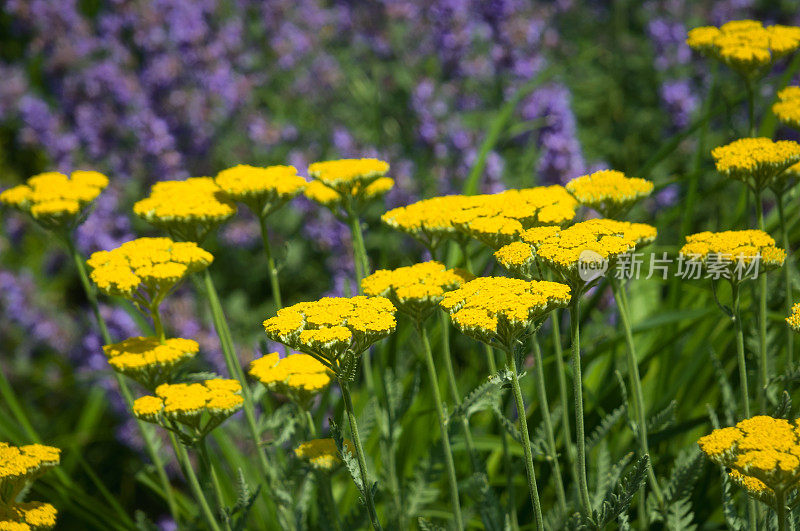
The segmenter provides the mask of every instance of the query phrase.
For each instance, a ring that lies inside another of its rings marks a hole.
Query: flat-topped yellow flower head
[[[97,251],[86,262],[91,270],[90,277],[102,292],[114,296],[122,296],[143,307],[147,307],[151,302],[159,301],[184,278],[191,274],[205,269],[213,260],[213,256],[193,242],[176,242],[168,238],[140,238],[125,243],[110,251]]]
[[[519,241],[496,251],[495,256],[502,265],[511,272],[528,277],[533,275],[531,268],[536,263],[540,268],[545,266],[556,272],[577,292],[581,292],[586,282],[581,278],[579,268],[589,260],[605,260],[611,268],[620,256],[653,241],[657,234],[656,228],[646,224],[625,222],[608,219],[591,219],[563,229],[556,226],[546,226],[529,229],[521,234],[522,243],[529,246],[528,253]]]
[[[55,507],[48,503],[38,502],[31,502],[15,503],[5,506],[0,505],[0,531],[27,531],[52,529],[56,525],[57,513]]]
[[[155,389],[155,396],[147,395],[136,400],[133,405],[134,414],[139,418],[146,421],[159,424],[170,429],[177,423],[191,429],[190,433],[183,433],[187,438],[196,440],[203,437],[229,417],[242,408],[241,385],[237,380],[216,378],[207,380],[200,383],[192,383],[162,384]]]
[[[297,175],[297,170],[292,166],[279,165],[266,167],[258,167],[247,165],[238,165],[219,172],[215,179],[216,183],[230,199],[241,202],[248,206],[257,216],[266,217],[303,191],[306,185],[306,180]]]
[[[442,299],[445,293],[458,287],[464,282],[473,278],[468,273],[458,270],[449,270],[441,263],[434,261],[430,261],[392,270],[379,270],[362,280],[361,286],[365,295],[387,297],[400,312],[405,314],[415,321],[420,322],[430,315]]]
[[[566,185],[566,189],[583,205],[598,211],[603,217],[614,218],[626,210],[637,201],[651,194],[654,187],[653,183],[644,179],[632,177],[628,177],[622,172],[615,170],[603,170],[572,179]]]
[[[788,325],[792,330],[796,332],[800,332],[800,303],[795,303],[792,307],[790,315],[785,319]]]
[[[283,343],[296,350],[313,356],[334,372],[338,377],[342,376],[343,364],[352,363],[354,357],[360,354],[375,342],[391,334],[396,329],[395,308],[388,299],[381,297],[356,296],[351,298],[339,297],[328,297],[312,302],[304,302],[278,310],[277,315],[264,321],[265,330],[269,338]]]
[[[316,470],[324,472],[330,472],[341,466],[342,460],[335,442],[334,438],[324,438],[322,439],[316,439],[302,443],[293,451],[296,457],[306,462]],[[347,449],[352,452],[353,448],[352,444],[349,440],[345,440],[344,444]]]
[[[384,161],[372,158],[362,158],[360,159],[345,159],[317,162],[310,165],[308,169],[309,176],[318,181],[342,195],[351,195],[354,188],[363,189],[378,178],[385,176],[389,169],[389,164]]]
[[[216,228],[236,213],[236,204],[228,198],[223,190],[211,177],[197,177],[179,181],[161,181],[152,186],[150,196],[134,204],[134,213],[141,218],[166,232],[175,239],[200,243]]]
[[[331,383],[331,371],[313,356],[302,354],[291,354],[282,359],[278,353],[270,353],[252,362],[248,373],[257,379],[271,391],[286,395],[302,407],[308,407],[311,399],[326,388]]]
[[[432,252],[436,250],[444,240],[457,238],[461,233],[457,232],[452,222],[452,214],[468,207],[478,201],[477,196],[449,195],[422,200],[412,204],[387,211],[381,218],[385,225],[410,235],[422,243]]]
[[[709,272],[714,271],[716,275],[735,281],[740,281],[751,276],[757,275],[759,271],[766,271],[782,267],[787,253],[775,245],[775,240],[765,232],[758,230],[736,230],[734,231],[710,232],[708,231],[686,236],[687,243],[680,249],[680,254],[691,261],[698,262]]]
[[[773,112],[781,123],[785,124],[800,130],[800,86],[790,86],[783,89],[777,93],[778,100],[772,107]]]
[[[761,22],[750,20],[739,20],[726,23],[720,27],[706,26],[690,30],[686,41],[689,46],[726,64],[743,76],[753,78],[763,75],[776,60],[793,52],[800,47],[800,28],[787,26],[776,25],[764,27]]]
[[[170,382],[174,376],[175,369],[183,363],[195,357],[199,351],[199,346],[197,342],[189,339],[177,338],[166,339],[163,343],[156,337],[143,337],[139,336],[129,338],[124,341],[104,346],[103,350],[110,364],[114,370],[131,378],[149,390],[153,390],[161,384]]]
[[[789,167],[800,161],[800,144],[793,141],[774,141],[768,138],[743,138],[712,150],[712,155],[715,160],[717,170],[729,177],[743,182],[754,190],[759,191],[774,184],[774,180]]]
[[[74,171],[70,176],[57,172],[48,172],[36,175],[28,179],[26,184],[15,186],[0,193],[0,204],[4,204],[31,215],[39,224],[48,229],[72,229],[84,220],[89,206],[109,184],[108,177],[96,171]]]
[[[381,177],[364,186],[358,184],[354,184],[349,194],[342,194],[320,181],[313,180],[305,185],[304,194],[307,198],[328,208],[336,214],[344,210],[346,215],[346,209],[351,208],[355,213],[360,212],[369,202],[384,196],[394,185],[394,180],[388,177]]]
[[[742,475],[731,479],[745,484],[747,493],[763,491],[756,481],[760,482],[773,493],[777,491],[786,493],[797,488],[800,477],[800,428],[796,420],[791,422],[762,415],[743,420],[734,426],[715,430],[710,434],[699,439],[698,445],[710,460]]]
[[[464,334],[485,343],[508,350],[514,348],[518,340],[526,334],[533,322],[543,317],[553,309],[566,306],[571,300],[571,289],[565,284],[546,281],[530,281],[501,277],[479,277],[466,283],[459,288],[445,294],[440,306],[448,312],[454,325]]]

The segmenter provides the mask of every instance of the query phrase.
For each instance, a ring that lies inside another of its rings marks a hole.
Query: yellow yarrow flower
[[[379,296],[388,298],[400,312],[405,314],[415,321],[420,322],[430,315],[442,299],[445,293],[460,286],[464,282],[474,277],[465,271],[455,270],[449,270],[441,263],[434,261],[430,261],[392,270],[379,270],[362,280],[361,286],[364,294],[370,296]]]
[[[795,128],[800,129],[800,86],[788,86],[777,93],[779,101],[772,105],[772,110],[780,122]]]
[[[692,261],[701,263],[703,268],[708,271],[715,271],[725,278],[733,280],[741,280],[745,278],[740,274],[745,272],[743,268],[757,259],[757,266],[766,270],[776,269],[782,266],[786,257],[786,251],[776,246],[773,238],[763,231],[757,230],[738,230],[734,231],[711,232],[707,231],[687,236],[687,243],[680,249],[680,254]]]
[[[403,207],[399,207],[388,211],[381,217],[383,223],[390,227],[410,235],[419,241],[431,251],[435,251],[444,240],[457,238],[462,234],[457,232],[452,223],[452,214],[465,208],[480,200],[475,196],[452,195],[426,199]]]
[[[148,389],[153,390],[160,384],[169,382],[173,377],[176,368],[183,363],[195,357],[199,350],[198,342],[189,339],[175,338],[166,339],[163,343],[156,337],[139,337],[129,338],[121,342],[104,346],[103,350],[110,364],[114,370],[129,377]]]
[[[303,193],[307,198],[328,208],[335,214],[350,207],[356,212],[360,211],[367,203],[384,195],[394,186],[394,180],[388,177],[380,177],[362,188],[362,185],[354,185],[349,195],[344,195],[320,181],[315,180],[307,183]]]
[[[153,302],[158,302],[183,279],[190,274],[204,270],[213,260],[213,256],[193,242],[176,242],[168,238],[140,238],[125,243],[110,251],[97,251],[86,262],[91,270],[90,277],[102,292],[114,296],[122,296],[143,307],[148,307]]]
[[[766,416],[756,416],[740,422],[735,426],[715,430],[710,434],[699,439],[698,445],[710,460],[731,470],[732,475],[731,479],[745,488],[747,493],[761,499],[762,494],[773,495],[776,491],[784,495],[797,488],[800,477],[800,428],[797,421],[791,422]]]
[[[717,170],[729,177],[743,182],[756,192],[774,184],[775,179],[785,170],[794,164],[800,161],[800,144],[793,141],[775,141],[763,138],[743,138],[712,150],[712,155],[715,160]]]
[[[341,466],[342,460],[335,442],[334,438],[325,438],[323,439],[316,439],[302,443],[298,447],[294,449],[294,453],[297,458],[306,462],[316,470],[324,472],[330,472]],[[344,446],[352,453],[353,449],[352,443],[348,440],[344,440]]]
[[[30,483],[49,469],[60,463],[60,449],[40,444],[35,444],[16,447],[0,441],[0,529],[50,529],[56,524],[56,510],[52,505],[40,502],[18,502],[21,493]]]
[[[0,506],[0,531],[24,531],[52,529],[56,525],[57,513],[55,507],[50,504],[41,502],[27,502],[23,503],[17,503],[6,506]]]
[[[795,303],[792,307],[790,315],[785,319],[788,325],[793,331],[800,332],[800,303]]]
[[[278,310],[277,315],[264,321],[265,330],[269,338],[283,343],[296,350],[313,356],[340,377],[349,376],[341,371],[351,369],[356,357],[374,343],[392,333],[396,327],[395,313],[396,309],[388,299],[381,297],[356,296],[350,298],[340,297],[324,298],[317,301],[300,303]]]
[[[266,217],[303,191],[306,185],[306,180],[297,175],[297,170],[292,166],[279,165],[266,167],[258,167],[247,165],[238,165],[219,172],[215,179],[216,183],[230,199],[241,202],[248,206],[257,216]]]
[[[480,277],[466,283],[459,288],[445,294],[440,306],[449,313],[453,323],[462,333],[485,343],[508,350],[513,349],[517,341],[528,332],[530,325],[555,308],[564,307],[569,303],[571,296],[570,288],[564,284],[546,281],[530,281],[501,277]]]
[[[152,186],[150,196],[134,204],[134,213],[141,218],[166,232],[175,239],[200,243],[216,228],[236,213],[236,205],[228,198],[223,190],[211,177],[197,177],[179,181],[161,181]]]
[[[637,201],[651,194],[654,187],[653,183],[644,179],[628,177],[622,172],[615,170],[601,170],[588,175],[581,176],[573,179],[566,184],[566,188],[580,203],[597,211],[604,217],[613,218],[627,209]]]
[[[776,60],[797,50],[800,45],[800,28],[777,25],[765,27],[761,22],[750,20],[731,21],[718,28],[711,26],[700,27],[690,30],[686,42],[689,46],[726,64],[746,78],[754,78],[764,74]]]
[[[225,420],[243,407],[243,399],[241,395],[241,385],[237,380],[223,379],[211,379],[198,383],[161,384],[155,390],[155,396],[147,395],[136,400],[133,405],[133,412],[139,418],[146,421],[159,424],[164,428],[175,430],[177,423],[188,428],[190,432],[178,432],[188,441],[195,442],[201,439]]]
[[[277,352],[268,354],[251,362],[249,374],[257,379],[271,391],[287,395],[294,401],[302,407],[307,408],[311,399],[326,388],[331,383],[330,370],[312,356],[304,354],[291,354],[281,359]]]
[[[49,229],[72,229],[83,221],[90,205],[109,184],[108,178],[97,171],[74,171],[70,176],[57,172],[48,172],[36,175],[28,179],[26,184],[15,186],[0,193],[0,204],[4,204],[31,215],[42,226]]]
[[[352,196],[354,189],[363,189],[377,179],[384,176],[389,171],[389,163],[373,158],[363,158],[361,159],[345,159],[317,162],[310,165],[308,169],[309,176],[342,195]]]

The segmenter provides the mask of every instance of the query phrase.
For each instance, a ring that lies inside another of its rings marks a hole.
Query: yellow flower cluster
[[[318,181],[342,195],[352,195],[354,187],[363,188],[378,178],[382,177],[389,171],[389,164],[377,159],[364,158],[360,159],[345,159],[317,162],[310,165],[308,169],[309,176]]]
[[[746,489],[750,494],[759,497],[765,493],[772,495],[776,492],[786,494],[797,487],[800,480],[800,426],[797,421],[791,422],[766,416],[756,416],[740,422],[735,426],[715,430],[710,434],[699,439],[698,445],[710,460],[731,470],[731,479]]]
[[[249,373],[272,391],[286,395],[303,407],[307,406],[311,398],[325,389],[331,382],[330,371],[314,357],[304,354],[292,354],[281,359],[279,353],[271,353],[251,362]]]
[[[570,288],[564,284],[546,281],[528,281],[503,277],[480,277],[466,283],[459,288],[445,294],[440,306],[449,313],[454,324],[464,334],[489,344],[495,344],[506,349],[511,349],[519,338],[524,335],[533,321],[543,316],[554,308],[563,307],[569,303],[571,296]]]
[[[715,160],[717,170],[729,177],[743,182],[755,190],[760,190],[771,185],[776,177],[792,165],[800,161],[800,144],[793,141],[773,141],[768,138],[760,137],[756,138],[743,138],[712,150],[712,155]]]
[[[323,439],[316,439],[302,443],[294,451],[296,457],[308,463],[316,470],[324,472],[330,472],[339,467],[342,463],[335,441],[331,438],[325,438]],[[345,439],[344,444],[347,449],[352,452],[352,443]]]
[[[52,229],[73,227],[81,221],[86,207],[107,187],[109,182],[107,177],[97,171],[75,171],[69,176],[56,172],[47,172],[30,177],[24,185],[15,186],[0,193],[0,204],[4,204],[28,213],[44,227]]]
[[[776,25],[764,27],[761,22],[750,20],[729,21],[720,27],[706,26],[690,30],[686,42],[691,47],[715,58],[728,65],[742,75],[748,77],[755,77],[761,74],[778,59],[797,50],[800,45],[800,28],[787,26]]]
[[[176,239],[201,243],[211,231],[236,213],[236,206],[214,180],[208,177],[197,177],[179,181],[162,181],[154,184],[148,197],[134,204],[134,213],[146,221],[164,230]]]
[[[472,276],[467,272],[458,270],[449,270],[441,263],[434,261],[430,261],[392,270],[379,270],[362,280],[361,286],[364,293],[369,296],[379,296],[389,298],[398,310],[419,323],[426,318],[436,307],[446,292],[459,287],[465,280],[469,280]]]
[[[734,230],[736,231],[704,232],[686,236],[687,243],[680,249],[680,254],[694,261],[701,262],[706,268],[713,262],[713,267],[718,271],[726,270],[725,277],[733,279],[735,268],[750,264],[753,260],[758,259],[758,267],[768,270],[781,267],[786,257],[786,251],[776,246],[773,238],[763,231],[757,230]]]
[[[654,187],[653,183],[644,179],[628,177],[622,172],[615,170],[601,170],[588,175],[581,176],[573,179],[566,184],[566,188],[580,203],[597,211],[604,217],[612,218],[619,214],[640,199],[649,196],[652,192]]]
[[[800,333],[800,303],[795,303],[792,307],[790,315],[786,319],[788,326],[793,330]]]
[[[574,218],[578,202],[561,185],[515,190],[509,190],[495,194],[468,196],[455,195],[433,198],[388,211],[381,217],[385,224],[414,236],[430,249],[435,249],[447,238],[457,238],[460,234],[477,239],[495,249],[514,240],[524,229],[541,225],[566,223]]]
[[[114,370],[131,378],[150,390],[155,389],[158,385],[169,382],[173,377],[175,368],[184,362],[196,356],[199,351],[199,344],[191,339],[174,338],[166,339],[162,344],[157,337],[139,337],[129,338],[121,342],[104,346],[103,350],[107,357],[110,364]]]
[[[656,228],[646,224],[625,222],[608,219],[591,219],[564,229],[554,226],[537,227],[526,230],[520,236],[523,242],[516,242],[502,248],[494,254],[497,259],[507,270],[527,276],[530,275],[530,267],[537,259],[557,272],[572,286],[577,287],[583,284],[578,271],[579,265],[592,260],[603,260],[613,263],[620,255],[633,251],[638,247],[653,241],[657,234]]]
[[[279,341],[294,349],[312,355],[336,373],[339,360],[346,352],[357,356],[373,343],[391,334],[396,326],[395,313],[396,309],[388,299],[381,297],[356,296],[351,298],[337,297],[324,298],[317,301],[300,303],[278,310],[277,315],[264,321],[263,325],[268,336],[275,341]]]
[[[86,263],[91,269],[91,278],[101,291],[109,295],[121,296],[138,303],[147,304],[151,301],[159,301],[179,282],[188,275],[205,269],[213,260],[213,256],[193,242],[175,242],[168,238],[140,238],[125,243],[110,251],[100,251],[93,253]]]
[[[772,110],[781,123],[800,129],[800,86],[788,86],[776,93],[779,101],[772,105]]]
[[[211,379],[198,383],[162,384],[155,389],[155,396],[148,395],[138,398],[133,405],[134,414],[139,418],[146,421],[159,424],[168,429],[175,429],[174,423],[181,424],[193,430],[196,437],[203,437],[229,417],[242,408],[241,385],[237,380],[227,379]]]
[[[219,172],[215,179],[216,184],[221,188],[230,199],[244,203],[257,215],[265,217],[299,194],[306,187],[306,181],[301,177],[297,175],[297,170],[292,166],[285,166],[281,165],[265,167],[256,167],[248,165],[238,165]]]
[[[344,195],[319,181],[312,181],[307,183],[303,193],[307,198],[324,206],[335,212],[344,207],[346,202],[355,203],[356,211],[365,203],[378,198],[388,192],[394,185],[394,180],[388,177],[381,177],[371,182],[365,186],[358,184],[354,184],[348,194]]]
[[[26,531],[40,529],[50,529],[56,525],[56,510],[52,505],[40,502],[30,502],[22,503],[17,500],[24,488],[33,480],[60,462],[60,450],[54,447],[37,444],[16,447],[0,441],[0,529],[5,529]]]

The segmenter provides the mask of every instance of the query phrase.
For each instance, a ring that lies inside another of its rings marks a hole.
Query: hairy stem
[[[584,517],[588,517],[591,513],[591,508],[586,469],[586,455],[582,387],[580,341],[579,327],[580,323],[580,307],[579,294],[573,294],[574,300],[570,306],[571,346],[571,352],[573,375],[573,390],[575,406],[577,460],[576,464],[578,479],[578,488],[581,512]]]
[[[744,418],[750,418],[750,409],[747,376],[743,329],[740,312],[740,286],[738,282],[732,282],[733,313],[732,320],[734,322],[736,333],[736,343],[741,395],[741,399],[743,406]]]
[[[198,444],[198,453],[202,461],[213,489],[218,509],[218,514],[226,531],[230,531],[231,528],[230,523],[225,511],[225,506],[224,497],[220,482],[209,453],[206,439],[204,437]]]
[[[784,193],[776,194],[776,199],[779,217],[782,243],[787,255],[783,268],[784,277],[785,299],[785,309],[786,315],[790,315],[792,310],[793,302],[791,259],[791,254],[787,223],[783,201],[784,199]],[[794,333],[789,327],[785,327],[786,337],[786,349],[787,354],[786,361],[786,371],[790,370],[793,366]]]
[[[209,527],[213,531],[221,531],[219,524],[214,516],[193,468],[187,452],[183,445],[177,442],[173,436],[171,438],[176,457],[187,480],[194,496],[200,508],[202,515]]]
[[[572,442],[571,434],[568,401],[568,387],[566,381],[566,372],[562,348],[560,326],[561,310],[555,309],[551,317],[552,333],[559,389],[559,395],[561,406],[562,425],[561,430],[568,461],[574,482],[578,484],[577,473],[575,467],[575,451]]]
[[[272,253],[270,244],[266,216],[260,216],[259,220],[262,239],[264,251],[267,259],[267,266],[272,295],[273,301],[277,310],[282,308],[282,300],[278,276],[278,271]]]
[[[768,366],[768,358],[766,340],[767,282],[767,276],[765,271],[761,271],[758,276],[759,285],[758,289],[759,293],[759,310],[758,314],[759,348],[760,359],[759,368],[759,411],[765,414],[767,405],[767,388],[770,376]],[[755,199],[759,229],[766,232],[765,227],[761,190],[755,192]]]

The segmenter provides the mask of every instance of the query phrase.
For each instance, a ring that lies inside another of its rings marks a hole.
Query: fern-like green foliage
[[[607,435],[618,421],[623,418],[627,410],[627,404],[624,403],[602,418],[600,422],[586,438],[586,446],[587,452],[592,449],[595,445]]]

